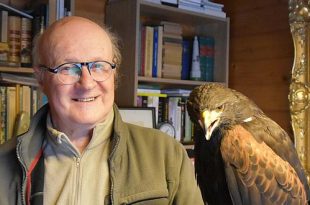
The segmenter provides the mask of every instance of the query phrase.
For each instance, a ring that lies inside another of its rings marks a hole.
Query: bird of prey
[[[204,201],[211,205],[218,205],[235,204],[240,205],[299,204],[307,204],[310,196],[309,188],[305,173],[299,160],[293,144],[287,133],[276,123],[265,115],[262,110],[257,107],[255,103],[241,93],[216,83],[208,83],[195,88],[191,93],[187,105],[188,112],[192,121],[197,128],[195,131],[195,168],[198,184],[201,190]]]

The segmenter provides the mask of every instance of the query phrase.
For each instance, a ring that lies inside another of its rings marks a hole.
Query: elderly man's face
[[[87,126],[91,128],[95,126],[98,122],[104,121],[108,113],[112,110],[114,99],[114,71],[108,79],[102,82],[95,82],[89,73],[85,65],[82,70],[82,74],[78,82],[70,85],[65,85],[61,83],[55,75],[49,72],[45,72],[43,80],[41,84],[44,92],[48,96],[53,122],[57,127],[65,126],[72,128],[79,126]],[[41,51],[43,50],[42,63],[50,67],[54,67],[67,62],[85,62],[105,60],[111,63],[113,58],[111,41],[105,32],[95,25],[80,19],[76,19],[57,26],[50,32],[42,38]]]

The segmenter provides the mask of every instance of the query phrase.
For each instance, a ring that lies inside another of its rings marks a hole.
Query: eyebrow
[[[105,61],[105,59],[104,58],[100,58],[98,57],[91,60],[83,61],[76,59],[72,59],[74,58],[70,59],[72,58],[64,59],[62,63],[69,63],[82,62],[86,62],[101,61]]]

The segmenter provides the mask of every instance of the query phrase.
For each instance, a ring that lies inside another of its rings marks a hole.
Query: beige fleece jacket
[[[110,188],[108,162],[108,158],[110,151],[110,139],[113,129],[114,112],[112,109],[106,121],[97,125],[94,130],[92,138],[85,150],[81,154],[78,150],[70,141],[68,137],[63,133],[53,129],[50,117],[49,116],[47,121],[48,133],[43,148],[45,168],[44,197],[44,205],[65,205],[81,205],[90,204],[94,205],[99,204],[104,204],[105,195],[106,196],[110,194]]]

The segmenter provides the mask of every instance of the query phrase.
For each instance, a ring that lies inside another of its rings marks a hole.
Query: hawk
[[[261,109],[256,106],[254,102],[239,92],[225,87],[226,86],[216,83],[208,83],[195,88],[191,93],[187,105],[187,107],[191,120],[195,125],[195,170],[198,183],[201,190],[204,201],[211,205],[230,204],[246,205],[275,204],[307,204],[310,196],[309,188],[304,170],[298,158],[297,153],[291,140],[287,133],[276,123],[265,115]]]

